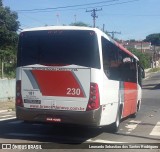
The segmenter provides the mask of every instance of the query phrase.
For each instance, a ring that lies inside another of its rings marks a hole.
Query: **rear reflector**
[[[19,81],[16,81],[16,106],[20,106],[23,107],[23,104],[21,92],[21,80],[17,80]]]
[[[90,95],[87,107],[86,111],[98,109],[100,105],[99,92],[98,84],[94,83],[90,83]]]

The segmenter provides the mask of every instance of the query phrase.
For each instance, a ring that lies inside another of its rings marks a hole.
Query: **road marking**
[[[0,121],[11,120],[11,119],[15,119],[17,117],[12,117],[8,118],[0,119]]]
[[[128,124],[124,127],[128,129],[129,130],[125,133],[129,134],[134,130],[135,130],[139,123],[141,123],[141,121],[136,121],[132,120],[128,122],[130,123]]]
[[[4,118],[9,117],[14,115],[3,115],[5,116],[0,116],[0,118]]]
[[[124,142],[112,141],[99,139],[95,140],[91,139],[87,139],[89,140],[86,140],[86,142],[95,143],[126,143],[128,142]]]
[[[156,126],[154,127],[150,134],[152,136],[160,136],[160,122],[157,122]]]

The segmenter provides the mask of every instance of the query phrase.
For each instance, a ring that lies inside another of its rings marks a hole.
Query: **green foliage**
[[[156,46],[160,46],[160,33],[156,33],[158,34],[152,34],[148,35],[144,41],[151,42],[151,44]]]
[[[130,48],[129,49],[130,51],[139,58],[140,63],[142,67],[146,69],[146,68],[150,68],[151,62],[151,58],[148,54],[144,53],[142,53],[136,49]]]
[[[0,0],[0,62],[1,62],[0,66],[1,66],[3,61],[4,65],[9,64],[11,65],[7,66],[4,66],[4,71],[7,76],[14,71],[15,71],[16,57],[16,50],[17,46],[18,38],[17,30],[19,29],[19,25],[20,25],[18,21],[17,22],[18,17],[17,13],[13,11],[11,11],[9,7],[3,7],[2,0]]]
[[[2,0],[0,0],[0,8],[2,5]]]
[[[18,37],[17,33],[15,32],[18,30],[19,26],[19,22],[17,20],[18,18],[17,13],[13,12],[7,7],[3,8],[5,7],[0,7],[0,49],[6,49],[6,47],[10,46],[14,46],[17,41]]]
[[[77,23],[72,23],[69,25],[74,26],[79,26],[90,27],[90,25],[83,22],[75,22]]]

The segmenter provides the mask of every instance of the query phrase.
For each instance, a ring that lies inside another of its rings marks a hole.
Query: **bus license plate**
[[[61,122],[61,118],[56,118],[48,117],[47,116],[46,121],[51,122]]]

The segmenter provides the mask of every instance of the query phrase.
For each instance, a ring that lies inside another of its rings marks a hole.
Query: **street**
[[[160,143],[160,97],[159,93],[160,87],[160,73],[154,73],[151,77],[143,81],[143,93],[141,109],[138,113],[136,118],[128,118],[121,121],[120,128],[118,132],[114,134],[108,132],[104,129],[85,128],[81,127],[69,126],[55,126],[51,124],[45,124],[24,122],[16,119],[14,111],[0,113],[0,143],[42,143],[52,143],[51,145],[54,147],[59,148],[63,147],[63,143],[65,143],[65,147],[71,148],[69,147],[76,143],[80,148],[82,143],[112,143],[117,144],[122,143],[126,144],[131,143]]]

